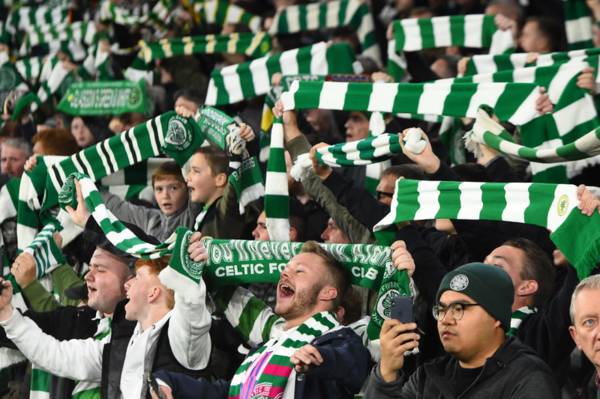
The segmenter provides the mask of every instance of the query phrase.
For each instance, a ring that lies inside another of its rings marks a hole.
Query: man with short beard
[[[358,335],[349,328],[341,326],[338,320],[343,317],[341,306],[342,300],[350,288],[350,277],[345,269],[327,252],[316,243],[309,241],[304,244],[300,253],[292,258],[282,272],[277,287],[277,300],[275,311],[279,319],[267,310],[260,316],[261,325],[251,327],[269,338],[255,349],[244,361],[229,384],[221,380],[211,384],[205,380],[196,380],[172,373],[157,373],[157,377],[175,390],[171,393],[171,389],[162,386],[163,393],[167,392],[167,398],[174,397],[179,399],[218,398],[279,397],[283,399],[298,398],[316,399],[323,398],[352,398],[360,389],[370,370],[370,355]],[[228,308],[251,305],[252,295],[242,288],[238,288],[233,295],[236,305],[230,304]],[[190,249],[191,257],[195,259],[193,245]]]

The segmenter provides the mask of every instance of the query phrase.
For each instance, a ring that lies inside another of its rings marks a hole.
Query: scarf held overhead
[[[580,279],[587,277],[600,259],[600,215],[597,211],[590,217],[583,215],[578,208],[577,187],[573,185],[534,183],[491,183],[436,181],[421,181],[402,179],[397,182],[390,212],[374,227],[374,231],[379,231],[400,222],[418,220],[443,219],[503,221],[532,224],[546,228],[550,231],[550,237],[565,256],[576,269]]]

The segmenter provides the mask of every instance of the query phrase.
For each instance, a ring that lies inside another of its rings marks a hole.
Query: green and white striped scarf
[[[564,13],[565,17],[565,25],[566,37],[569,49],[573,50],[582,49],[593,47],[592,32],[593,19],[590,10],[587,5],[585,0],[563,0]]]
[[[365,168],[365,180],[364,184],[367,191],[376,196],[376,189],[381,177],[382,172],[391,166],[391,160],[382,160],[384,161],[368,164]],[[375,137],[380,136],[385,131],[385,122],[383,114],[379,112],[373,112],[370,117],[369,124],[369,137]]]
[[[28,106],[30,107],[31,112],[35,112],[39,107],[53,96],[58,90],[71,72],[64,66],[63,62],[59,61],[56,57],[49,57],[44,63],[40,75],[40,84],[37,93],[29,93],[23,96],[18,100],[12,115],[11,118],[16,119],[24,108]]]
[[[238,199],[240,214],[244,214],[246,206],[250,203],[261,198],[265,195],[265,185],[262,172],[258,160],[253,156],[242,158],[241,165],[230,174],[228,181],[233,188]]]
[[[392,155],[401,152],[400,137],[398,134],[385,133],[377,136],[372,136],[365,139],[322,147],[317,150],[316,155],[319,162],[333,167],[369,165],[381,162],[387,160]]]
[[[328,45],[325,41],[310,46],[286,51],[273,55],[262,57],[252,61],[228,66],[212,72],[205,103],[209,105],[222,105],[235,103],[266,94],[271,88],[271,78],[276,72],[285,75],[312,74],[319,75],[325,75],[333,73],[353,73],[354,56],[351,47],[346,43],[336,43]]]
[[[141,3],[133,8],[127,8],[118,6],[110,0],[105,0],[100,4],[99,15],[100,22],[109,22],[126,26],[137,26],[149,24],[161,28],[168,20],[172,5],[167,1],[159,0],[151,7],[150,3]]]
[[[465,135],[465,139],[468,147],[473,143],[477,143],[484,144],[504,154],[524,160],[541,163],[554,163],[587,159],[594,156],[600,155],[600,127],[598,127],[568,144],[552,148],[534,148],[528,147],[515,143],[513,137],[499,124],[494,121],[484,109],[480,109],[479,113],[472,130]]]
[[[406,81],[410,79],[407,69],[407,62],[403,52],[396,51],[396,43],[395,39],[388,41],[387,52],[388,56],[387,67],[387,73],[393,78],[395,82],[399,82]]]
[[[281,118],[276,118],[271,129],[269,156],[267,166],[264,205],[266,220],[266,225],[270,240],[275,241],[290,241],[289,204],[289,194],[285,160],[284,145],[284,130]]]
[[[531,148],[550,150],[570,144],[600,125],[593,99],[585,90],[577,87],[577,79],[582,70],[590,64],[581,60],[573,60],[565,63],[541,67],[532,67],[503,71],[492,74],[481,74],[451,80],[455,82],[475,81],[480,82],[533,82],[547,88],[550,100],[554,105],[554,110],[552,114],[546,115],[521,127],[521,137],[524,145]],[[533,163],[531,165],[534,181],[559,183],[566,182],[571,177],[578,174],[580,170],[589,165],[591,160],[575,164],[571,164],[567,167],[563,166]]]
[[[109,64],[109,53],[101,50],[101,46],[97,44],[88,48],[87,55],[82,64],[78,70],[78,74],[85,80],[110,80],[114,78],[114,74]]]
[[[428,83],[354,83],[332,82],[294,82],[289,91],[282,94],[281,99],[285,110],[300,109],[326,109],[352,111],[360,111],[438,115],[462,117],[475,117],[478,109],[482,104],[496,108],[496,115],[503,121],[508,121],[517,125],[522,125],[538,117],[535,104],[540,95],[538,87],[534,84],[514,83],[455,83],[443,81]]]
[[[74,179],[79,181],[86,206],[91,215],[104,232],[108,240],[120,249],[140,258],[145,258],[156,259],[171,253],[169,249],[174,247],[174,240],[169,239],[166,243],[158,245],[149,244],[140,239],[133,233],[118,219],[114,215],[105,205],[92,179],[82,173],[76,172],[70,174],[63,186],[58,196],[59,205],[64,209],[66,206],[77,207],[77,203]]]
[[[41,5],[37,6],[22,6],[11,11],[7,17],[4,28],[9,35],[14,36],[19,32],[33,29],[59,25],[67,21],[68,15],[68,8],[63,6],[55,7],[47,5]]]
[[[583,60],[589,62],[593,62],[595,56],[600,55],[600,49],[594,48],[588,48],[580,50],[574,50],[567,52],[560,52],[540,54],[535,57],[530,53],[520,53],[493,55],[489,54],[472,56],[468,61],[465,75],[468,76],[477,74],[494,73],[499,71],[516,69],[533,66],[547,66],[567,62],[573,60]],[[595,57],[597,63],[597,57]]]
[[[408,18],[393,22],[393,29],[397,52],[410,51],[417,51],[432,48],[454,46],[472,48],[490,48],[490,54],[502,54],[514,48],[514,42],[510,30],[504,31],[498,30],[494,21],[494,16],[479,14],[469,15],[445,16],[429,18]]]
[[[271,38],[267,32],[245,33],[234,33],[226,35],[216,35],[188,36],[170,39],[163,39],[157,42],[152,43],[140,42],[140,55],[147,64],[154,60],[169,58],[181,55],[206,54],[226,53],[227,54],[243,54],[253,58],[259,57],[268,54],[272,47]]]
[[[510,327],[506,334],[506,335],[511,336],[516,336],[518,330],[524,319],[528,317],[528,316],[537,312],[537,308],[529,306],[525,306],[520,308],[513,312],[511,318]]]
[[[41,105],[53,96],[57,91],[70,72],[64,65],[64,63],[54,59],[46,61],[42,69],[40,80],[41,84],[37,92],[37,96]],[[32,112],[36,112],[38,103],[36,102],[31,105]]]
[[[577,271],[580,280],[585,278],[600,260],[600,215],[597,211],[590,217],[583,215],[578,208],[577,187],[573,185],[534,183],[490,183],[439,181],[421,181],[401,179],[397,183],[390,212],[374,227],[374,231],[379,231],[404,221],[442,219],[505,221],[532,224],[546,228],[551,232],[550,237]]]
[[[47,224],[36,236],[34,240],[25,248],[24,252],[31,254],[35,260],[36,268],[36,278],[39,279],[50,273],[57,267],[62,264],[66,263],[66,260],[60,249],[55,242],[53,237],[54,233],[60,231],[62,227],[57,222]]]
[[[212,297],[216,307],[215,313],[223,313],[231,325],[240,335],[243,341],[250,347],[257,347],[270,339],[274,330],[281,328],[285,321],[283,318],[274,314],[273,309],[264,302],[259,299],[246,288],[237,286],[230,286],[226,287],[220,287],[214,291],[210,286]]]
[[[228,35],[189,36],[172,39],[165,39],[152,43],[140,42],[140,50],[137,57],[126,71],[125,76],[131,80],[138,80],[143,79],[151,83],[152,79],[153,61],[182,55],[228,53],[233,54],[244,54],[252,58],[264,56],[272,49],[271,38],[266,32],[255,33],[235,33]]]
[[[94,22],[80,21],[72,24],[65,23],[55,26],[34,27],[26,31],[26,36],[19,51],[21,56],[25,56],[30,53],[32,47],[43,45],[47,46],[51,55],[55,54],[64,45],[72,49],[71,53],[75,61],[79,61],[85,57],[83,46],[87,47],[93,44],[96,38],[96,31]],[[83,52],[83,56],[79,53]]]
[[[17,229],[20,248],[24,248],[33,238],[38,229],[43,225],[39,212],[43,213],[58,203],[58,193],[69,175],[74,172],[86,173],[96,181],[117,172],[115,179],[121,183],[133,184],[126,180],[127,175],[123,170],[169,150],[174,156],[178,152],[190,156],[194,151],[193,145],[199,145],[197,126],[192,122],[187,121],[171,111],[158,116],[132,128],[118,136],[114,136],[81,151],[65,159],[48,158],[46,162],[41,162],[31,171],[23,175],[19,192],[18,223]],[[143,179],[144,184],[148,181],[148,170],[142,163],[142,168],[135,166],[139,178]],[[185,162],[185,157],[180,157],[179,162]]]
[[[232,399],[245,398],[283,398],[288,388],[294,393],[295,381],[295,373],[294,366],[290,360],[295,351],[310,343],[320,336],[339,326],[335,315],[330,312],[321,312],[314,315],[292,331],[282,333],[283,338],[279,337],[271,339],[246,358],[236,371],[230,384],[228,397]],[[263,369],[262,361],[266,362]],[[282,338],[282,344],[277,345]],[[293,383],[287,388],[289,382]]]
[[[154,65],[151,63],[147,63],[139,56],[134,59],[129,67],[123,72],[123,76],[128,80],[134,81],[145,80],[148,84],[153,85]]]
[[[15,67],[21,76],[23,80],[28,82],[32,85],[36,85],[40,76],[43,64],[43,59],[40,57],[31,57],[16,61]]]
[[[362,48],[362,54],[371,58],[381,64],[381,54],[375,37],[373,17],[367,3],[360,0],[336,0],[325,2],[287,6],[279,9],[268,32],[275,35],[280,34],[291,34],[300,32],[334,28],[347,26],[353,29],[356,33]]]
[[[199,0],[193,6],[194,12],[200,24],[206,24],[215,25],[222,27],[228,24],[242,24],[250,28],[251,32],[257,32],[261,30],[262,21],[260,17],[252,14],[248,12],[240,6],[231,3],[225,0],[211,0],[205,1]]]

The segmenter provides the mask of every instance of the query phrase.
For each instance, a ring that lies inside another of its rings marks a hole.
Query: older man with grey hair
[[[1,173],[10,177],[21,177],[24,170],[24,166],[27,159],[31,156],[32,152],[30,144],[21,138],[8,138],[1,143],[0,152],[0,169]]]
[[[593,364],[595,371],[586,389],[586,397],[592,398],[596,398],[600,389],[600,275],[594,275],[584,279],[578,284],[573,293],[570,308],[570,313],[572,324],[569,329],[572,337],[577,346]]]

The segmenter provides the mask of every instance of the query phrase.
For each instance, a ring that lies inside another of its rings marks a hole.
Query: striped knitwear
[[[362,48],[362,54],[371,58],[381,65],[381,56],[375,35],[373,17],[367,3],[360,0],[335,0],[326,2],[295,5],[288,6],[280,9],[276,14],[269,30],[270,34],[291,34],[301,32],[342,27],[350,27],[355,31]]]
[[[468,15],[445,16],[429,18],[406,18],[393,22],[393,31],[397,51],[416,51],[433,48],[453,46],[472,48],[490,48],[490,54],[502,54],[514,48],[514,44],[511,31],[498,30],[494,21],[494,17],[481,14]]]
[[[552,240],[576,269],[580,279],[586,278],[600,258],[600,213],[596,212],[591,216],[584,215],[578,208],[577,189],[576,185],[535,183],[494,183],[435,181],[419,181],[400,178],[397,183],[390,211],[373,229],[379,231],[404,221],[441,219],[476,220],[490,220],[534,224],[548,229]]]
[[[227,66],[220,70],[214,70],[211,74],[205,105],[222,105],[235,103],[262,95],[267,94],[271,87],[271,78],[276,73],[287,75],[309,74],[324,75],[335,73],[353,73],[354,54],[349,44],[345,43],[326,44],[324,41],[311,46],[290,50],[256,59],[245,63]]]

